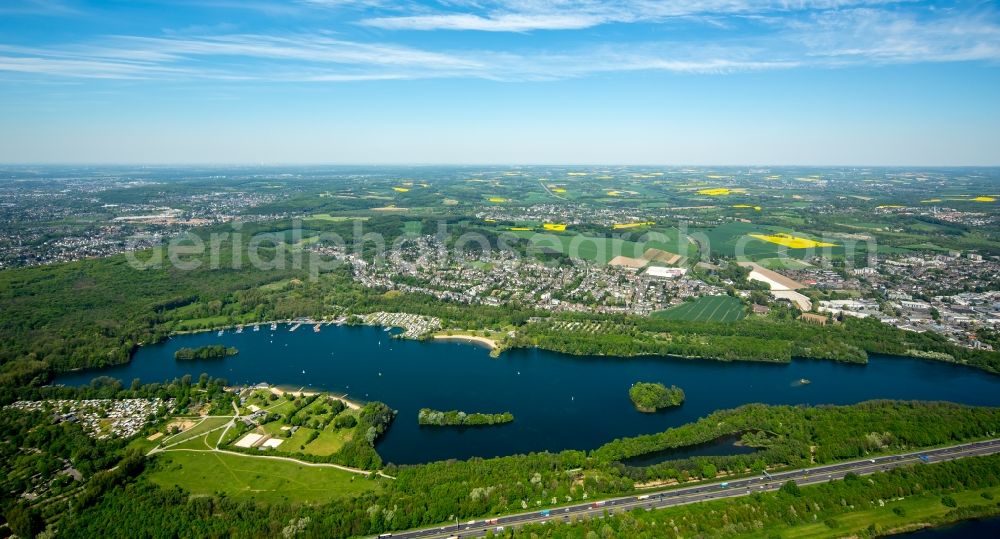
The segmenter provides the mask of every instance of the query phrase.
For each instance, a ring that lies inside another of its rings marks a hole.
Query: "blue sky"
[[[209,0],[2,0],[0,10],[0,163],[439,163],[930,165],[999,165],[1000,156],[1000,6],[990,1],[936,2],[877,0],[557,0],[553,1]]]

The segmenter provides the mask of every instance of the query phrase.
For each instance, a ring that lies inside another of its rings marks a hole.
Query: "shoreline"
[[[482,345],[494,351],[500,348],[498,344],[495,340],[485,337],[470,335],[434,335],[432,340],[449,341],[456,341]]]

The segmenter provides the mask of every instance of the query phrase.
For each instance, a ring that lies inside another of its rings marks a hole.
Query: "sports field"
[[[378,483],[364,476],[328,467],[309,466],[259,457],[238,455],[207,451],[171,451],[160,453],[156,456],[152,471],[146,474],[152,482],[165,488],[171,488],[176,485],[196,496],[212,495],[217,492],[223,493],[232,498],[274,503],[282,502],[315,503],[328,501],[335,498],[350,497],[378,488]]]
[[[705,296],[692,302],[688,302],[669,309],[652,313],[653,317],[662,318],[670,320],[700,321],[732,322],[742,319],[745,315],[743,304],[738,299],[728,296]]]

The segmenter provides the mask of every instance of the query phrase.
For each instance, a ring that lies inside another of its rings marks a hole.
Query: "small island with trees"
[[[638,382],[631,387],[629,391],[629,396],[639,412],[652,413],[663,408],[679,406],[684,402],[685,398],[684,390],[676,386],[672,386],[668,388],[661,383],[656,383]]]
[[[455,410],[449,411],[440,411],[427,408],[422,408],[418,414],[418,423],[422,426],[483,426],[498,425],[513,422],[514,416],[509,412],[491,414],[479,413],[467,413]]]
[[[186,347],[178,349],[174,354],[175,360],[193,360],[222,359],[226,357],[238,355],[239,351],[236,347],[226,347],[220,344],[215,345],[209,345],[196,348],[190,348]]]

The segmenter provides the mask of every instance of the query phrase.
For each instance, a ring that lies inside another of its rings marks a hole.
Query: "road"
[[[528,524],[570,520],[574,518],[602,516],[605,512],[620,513],[639,508],[648,510],[711,500],[749,495],[754,492],[775,491],[784,483],[791,479],[801,486],[842,478],[848,473],[863,475],[924,462],[920,457],[925,457],[928,462],[941,462],[966,457],[1000,453],[1000,439],[989,440],[901,454],[884,456],[776,473],[688,487],[653,491],[643,494],[585,503],[539,511],[535,511],[494,518],[408,531],[393,532],[391,538],[410,538],[432,539],[454,537],[481,537],[489,530],[508,529]]]

